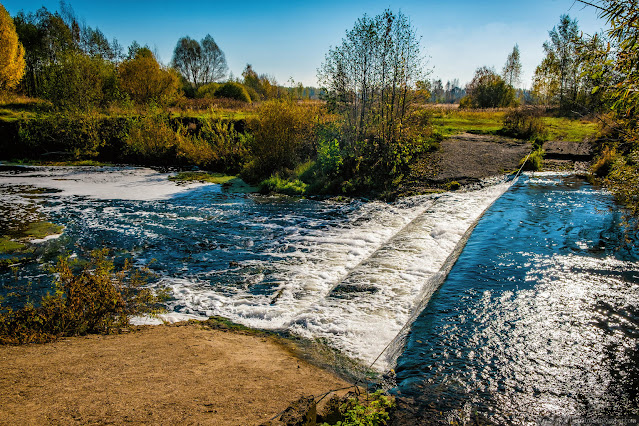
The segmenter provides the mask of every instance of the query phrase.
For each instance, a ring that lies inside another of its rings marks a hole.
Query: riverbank
[[[302,396],[319,395],[333,389],[348,387],[349,383],[296,357],[272,336],[214,330],[197,323],[183,323],[170,326],[145,326],[121,335],[76,337],[40,345],[0,346],[0,367],[4,373],[0,376],[0,424],[86,424],[95,423],[252,425],[267,421]]]

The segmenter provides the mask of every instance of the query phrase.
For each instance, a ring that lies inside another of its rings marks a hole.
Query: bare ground
[[[445,189],[448,183],[456,181],[463,185],[477,182],[482,179],[506,173],[518,169],[520,160],[527,156],[533,147],[529,142],[501,136],[463,133],[442,141],[439,150],[425,154],[415,162],[408,177],[399,192],[403,194],[423,193],[435,189]],[[566,170],[585,171],[592,156],[591,144],[587,142],[549,141],[545,144],[547,170]]]
[[[531,145],[527,142],[505,137],[490,135],[480,135],[464,133],[447,139],[441,142],[439,150],[426,154],[415,163],[405,185],[400,192],[407,193],[416,193],[425,192],[431,189],[443,189],[448,182],[456,181],[463,185],[476,182],[485,178],[501,174],[516,169],[520,160],[526,156],[531,150]]]
[[[77,337],[48,344],[0,347],[0,425],[82,424],[151,424],[254,425],[268,420],[301,396],[318,395],[330,390],[350,386],[341,379],[295,357],[271,337],[249,335],[206,329],[199,325],[192,324],[183,326],[155,326],[122,335]]]

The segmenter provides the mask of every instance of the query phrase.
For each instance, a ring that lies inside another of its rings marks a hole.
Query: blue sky
[[[534,70],[543,58],[542,44],[548,37],[548,33],[558,22],[561,14],[568,14],[579,21],[580,29],[589,34],[599,31],[604,25],[593,10],[569,0],[522,0],[474,1],[466,0],[376,1],[260,1],[246,0],[236,3],[232,1],[131,1],[113,0],[108,2],[69,0],[77,16],[90,26],[100,28],[110,39],[115,38],[126,47],[134,40],[155,49],[164,63],[169,63],[178,38],[186,35],[199,40],[210,33],[225,53],[230,70],[237,77],[248,62],[257,72],[271,74],[282,85],[290,80],[316,86],[316,71],[330,47],[339,44],[346,31],[364,14],[374,16],[389,8],[396,12],[400,10],[409,17],[419,36],[425,53],[429,58],[428,68],[432,70],[431,77],[446,80],[459,79],[462,85],[471,79],[477,66],[493,66],[499,72],[516,42],[521,52],[523,87],[529,87]],[[58,0],[0,0],[13,17],[20,9],[29,12],[44,6],[51,10],[59,10]]]

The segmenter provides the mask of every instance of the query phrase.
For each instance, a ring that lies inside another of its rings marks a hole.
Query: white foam
[[[168,180],[169,173],[161,173],[148,168],[134,167],[98,167],[85,166],[62,167],[30,166],[28,170],[20,173],[10,172],[0,172],[0,184],[17,185],[28,185],[40,188],[47,188],[61,191],[61,195],[73,195],[90,197],[96,199],[149,200],[164,199],[200,186],[216,184],[192,182],[180,185]]]
[[[63,234],[61,233],[59,234],[54,234],[43,237],[45,238],[37,239],[33,239],[28,242],[32,243],[37,244],[46,242],[51,240],[56,239],[62,236]]]
[[[171,324],[174,323],[191,320],[205,320],[209,317],[198,315],[185,314],[172,312],[171,313],[161,314],[150,316],[137,316],[131,317],[129,322],[133,325],[161,325],[167,323]]]
[[[246,286],[227,290],[223,294],[197,282],[166,277],[163,283],[172,289],[181,311],[195,314],[220,315],[247,326],[268,329],[284,329],[308,338],[322,338],[345,353],[366,363],[371,363],[393,339],[413,313],[430,278],[437,274],[466,231],[490,204],[508,189],[509,184],[503,183],[475,191],[450,193],[435,197],[414,197],[395,204],[367,203],[349,216],[350,221],[322,230],[292,230],[288,243],[294,250],[267,266],[273,271],[269,279],[279,283],[277,297],[251,293]],[[390,359],[381,359],[374,366],[381,370],[389,367]],[[264,280],[264,274],[252,276],[254,283]]]

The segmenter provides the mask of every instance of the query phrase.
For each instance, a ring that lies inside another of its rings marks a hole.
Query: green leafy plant
[[[530,154],[527,158],[523,158],[519,163],[519,167],[523,166],[523,170],[530,171],[540,171],[543,167],[543,160],[545,152],[542,148],[538,148]]]
[[[322,139],[319,143],[318,150],[317,161],[320,171],[325,175],[330,176],[334,176],[338,175],[342,166],[344,161],[340,149],[339,142],[337,139],[327,140]]]
[[[301,195],[305,194],[308,185],[298,179],[289,180],[283,179],[278,176],[273,176],[260,182],[260,192],[264,193],[275,192],[288,195]]]
[[[350,398],[338,408],[341,415],[342,420],[337,421],[336,426],[376,426],[387,425],[390,418],[390,411],[395,408],[396,404],[393,398],[385,394],[380,389],[374,393],[369,395],[368,401],[362,401],[357,398]],[[329,423],[323,423],[322,426],[330,426]]]
[[[461,186],[461,185],[459,182],[455,181],[451,181],[446,184],[446,189],[450,191],[454,191],[458,190]]]
[[[134,269],[127,262],[120,271],[115,271],[113,261],[108,258],[108,249],[92,251],[91,260],[82,267],[63,256],[52,269],[52,273],[56,274],[55,292],[42,298],[37,305],[30,301],[18,310],[0,306],[0,344],[9,344],[34,343],[50,341],[60,337],[93,333],[112,333],[128,326],[130,317],[136,315],[157,313],[161,311],[161,302],[167,295],[163,292],[155,292],[144,286],[148,272]]]

